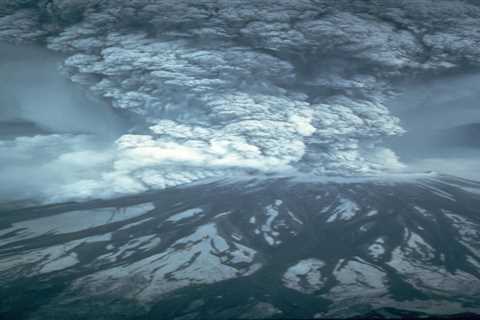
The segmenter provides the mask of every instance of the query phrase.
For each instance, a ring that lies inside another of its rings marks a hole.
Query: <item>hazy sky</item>
[[[113,142],[126,128],[126,123],[115,114],[108,105],[86,96],[84,91],[65,78],[58,70],[62,57],[50,51],[32,46],[22,46],[16,47],[0,43],[0,129],[0,167],[0,200],[8,200],[42,196],[46,193],[52,194],[63,185],[90,177],[95,178],[109,165],[110,155],[108,150]]]
[[[471,74],[467,75],[453,75],[433,80],[424,80],[400,86],[404,92],[389,104],[389,109],[401,119],[402,125],[408,132],[403,136],[390,139],[389,142],[400,158],[415,170],[432,170],[462,176],[466,178],[480,179],[480,145],[478,141],[479,137],[475,133],[480,134],[479,126],[480,122],[480,92],[477,87],[480,82],[480,74]]]
[[[122,124],[119,118],[113,113],[108,105],[86,95],[84,90],[73,84],[64,76],[60,74],[59,67],[63,61],[63,57],[51,51],[37,47],[24,45],[18,47],[0,43],[0,121],[22,120],[32,122],[47,130],[55,132],[95,133],[104,136],[116,136],[122,131]]]

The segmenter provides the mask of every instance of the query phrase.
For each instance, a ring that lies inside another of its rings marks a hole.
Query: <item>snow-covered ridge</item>
[[[169,311],[173,300],[186,298],[191,303],[194,296],[202,297],[205,303],[192,309],[217,310],[224,302],[242,298],[256,303],[268,298],[271,309],[289,312],[291,303],[306,303],[315,309],[310,311],[332,316],[348,312],[355,314],[374,308],[393,307],[406,310],[424,310],[434,314],[473,310],[479,312],[480,278],[480,224],[478,206],[480,199],[476,193],[466,193],[465,188],[480,190],[480,185],[475,182],[430,174],[393,183],[389,180],[303,181],[283,178],[239,180],[196,184],[113,200],[94,201],[83,204],[59,204],[41,208],[42,217],[38,217],[39,208],[21,209],[0,217],[0,283],[7,292],[18,290],[16,280],[37,283],[55,283],[59,279],[66,282],[48,306],[66,303],[71,313],[78,310],[78,302],[107,301],[116,305],[125,303],[146,308],[164,302]],[[183,308],[176,313],[188,313],[189,307]],[[34,288],[43,294],[43,285]],[[79,297],[73,302],[68,299],[72,296]],[[113,203],[124,203],[121,208]]]

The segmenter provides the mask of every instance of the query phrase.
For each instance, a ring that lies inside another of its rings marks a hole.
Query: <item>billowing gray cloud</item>
[[[394,153],[380,144],[383,138],[404,133],[399,121],[385,106],[394,95],[395,82],[410,76],[459,70],[467,65],[478,67],[480,56],[480,7],[461,1],[339,1],[311,0],[289,1],[210,0],[190,1],[113,1],[54,1],[37,2],[6,1],[0,21],[0,38],[10,41],[45,40],[48,48],[68,54],[62,70],[74,81],[109,101],[137,124],[130,131],[119,137],[115,145],[110,169],[93,179],[83,179],[65,187],[70,193],[97,196],[108,186],[115,184],[120,192],[144,190],[151,187],[164,187],[212,176],[221,176],[244,170],[276,171],[294,170],[321,175],[377,174],[404,168]]]

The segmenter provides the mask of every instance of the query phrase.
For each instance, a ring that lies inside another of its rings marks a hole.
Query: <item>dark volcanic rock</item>
[[[5,210],[0,217],[0,313],[4,318],[27,319],[64,319],[253,318],[348,317],[362,315],[381,316],[448,315],[480,312],[480,184],[445,176],[425,175],[377,179],[340,179],[325,181],[286,178],[231,180],[201,184],[113,200],[63,204],[27,209]]]

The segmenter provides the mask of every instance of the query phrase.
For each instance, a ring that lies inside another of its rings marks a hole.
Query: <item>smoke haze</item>
[[[60,74],[59,67],[63,61],[63,57],[50,51],[32,46],[23,45],[18,47],[0,43],[0,80],[2,84],[0,88],[0,121],[4,122],[11,121],[23,121],[30,122],[41,128],[52,132],[63,133],[90,133],[100,135],[104,137],[113,137],[118,136],[124,126],[121,120],[111,109],[107,104],[86,95],[84,91]]]
[[[0,201],[15,200],[38,197],[58,193],[62,186],[82,179],[98,177],[107,167],[111,158],[111,147],[114,140],[126,129],[126,122],[121,118],[105,103],[87,96],[85,92],[65,78],[58,70],[63,57],[49,51],[32,46],[15,46],[0,43],[0,129]]]
[[[401,119],[402,125],[408,132],[402,136],[389,139],[390,145],[410,168],[414,170],[432,170],[444,173],[461,176],[470,179],[480,179],[480,145],[479,141],[480,127],[480,114],[478,110],[480,98],[478,87],[480,80],[480,74],[472,74],[468,75],[454,75],[440,79],[420,81],[403,87],[402,94],[389,105],[390,110]]]

